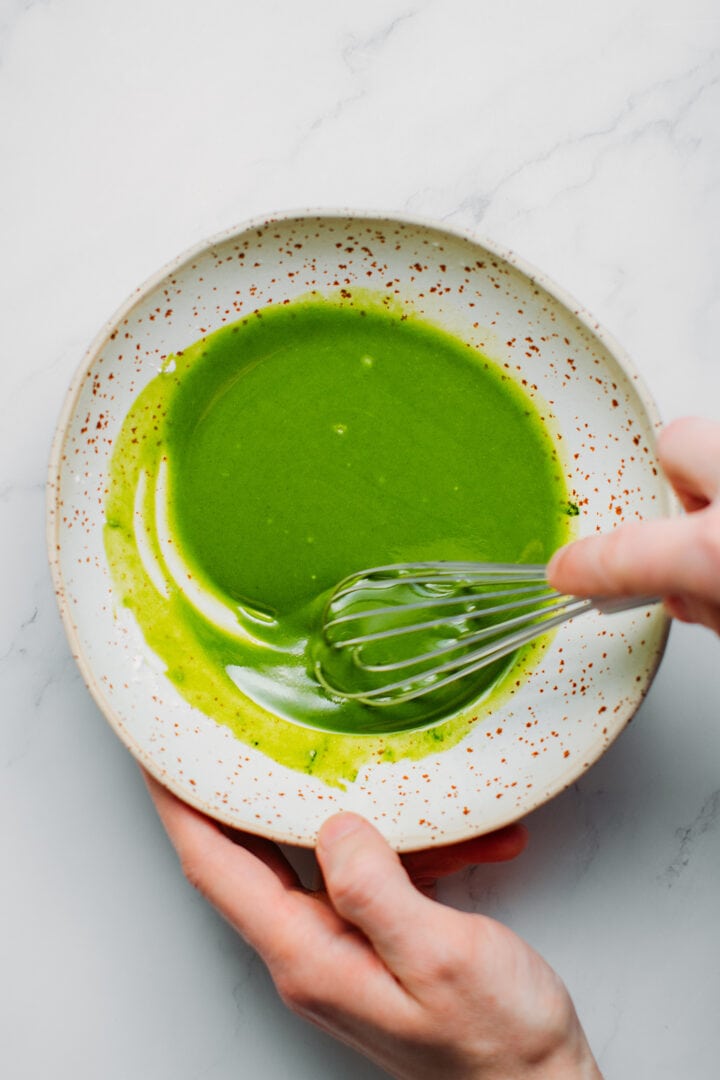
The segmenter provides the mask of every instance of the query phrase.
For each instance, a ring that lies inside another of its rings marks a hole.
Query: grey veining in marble
[[[0,544],[3,581],[0,611],[0,839],[2,843],[0,1045],[7,1080],[211,1080],[380,1076],[379,1070],[284,1011],[260,962],[184,882],[132,762],[106,726],[82,684],[62,633],[45,564],[43,487],[50,439],[69,379],[96,329],[136,285],[176,253],[220,228],[275,208],[347,205],[418,213],[477,229],[539,265],[578,298],[627,346],[667,418],[694,411],[720,418],[720,12],[711,0],[611,0],[591,8],[566,1],[490,3],[486,0],[242,1],[222,0],[0,0]],[[715,1080],[720,1047],[716,1018],[720,999],[720,736],[717,675],[720,644],[704,631],[676,626],[656,683],[629,729],[590,774],[530,819],[531,847],[516,863],[470,870],[442,886],[449,903],[500,917],[539,949],[566,979],[606,1077]]]

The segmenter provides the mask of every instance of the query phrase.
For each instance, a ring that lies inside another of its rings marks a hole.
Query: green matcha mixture
[[[436,559],[543,563],[569,535],[567,492],[555,448],[532,402],[513,381],[473,348],[428,323],[384,306],[382,296],[313,299],[264,309],[201,340],[169,360],[136,400],[125,420],[114,450],[106,509],[105,544],[117,594],[134,615],[149,646],[166,665],[168,677],[189,702],[280,763],[339,784],[369,760],[417,758],[458,742],[494,697],[517,681],[518,662],[504,660],[445,690],[402,705],[378,709],[328,696],[314,678],[318,620],[329,589],[348,573],[379,564]],[[519,659],[527,665],[535,650],[530,646]]]

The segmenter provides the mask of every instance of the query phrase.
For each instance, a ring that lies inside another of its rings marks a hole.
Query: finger
[[[289,889],[296,881],[294,873],[277,851],[273,856],[262,840],[253,839],[254,853],[240,846],[224,834],[217,824],[180,800],[145,773],[148,789],[188,879],[268,962],[282,944],[283,928],[287,923],[286,904]]]
[[[249,852],[269,867],[287,888],[304,889],[300,877],[275,843],[264,838],[220,825],[220,831],[235,845]]]
[[[142,770],[149,792],[169,836],[175,847],[173,835],[189,815],[193,815],[228,839],[233,845],[241,847],[252,854],[272,870],[287,888],[302,888],[300,879],[277,845],[270,841],[212,821],[180,800],[150,776],[146,771]]]
[[[443,909],[414,888],[398,856],[371,824],[355,814],[345,812],[334,816],[324,823],[319,834],[317,852],[330,899],[339,915],[362,931],[386,965],[404,983],[411,983],[423,961],[421,954],[442,943],[442,930],[438,916]]]
[[[343,1016],[381,1026],[389,1007],[397,1011],[407,1005],[406,996],[362,936],[352,931],[329,905],[286,884],[275,871],[277,857],[294,879],[294,875],[276,848],[257,837],[244,838],[255,853],[238,844],[239,833],[229,839],[222,828],[175,797],[145,773],[146,784],[189,879],[264,959],[283,999],[293,1010],[350,1040],[350,1029],[343,1031]]]
[[[470,865],[511,860],[519,855],[527,846],[527,830],[521,825],[511,825],[495,832],[459,843],[422,851],[414,852],[401,856],[401,861],[414,883],[419,886],[426,886],[441,877],[455,873]]]
[[[720,495],[720,424],[702,418],[687,418],[670,423],[660,435],[658,442],[658,456],[663,469],[687,510],[692,511],[700,509]]]
[[[709,508],[684,518],[622,525],[608,533],[586,538],[570,544],[556,553],[547,567],[548,578],[553,587],[561,592],[582,596],[606,597],[642,595],[670,596],[687,594],[720,602],[720,509]]]
[[[699,598],[688,596],[684,597],[672,596],[665,599],[665,605],[670,615],[684,622],[702,624],[720,635],[720,604],[711,604]]]

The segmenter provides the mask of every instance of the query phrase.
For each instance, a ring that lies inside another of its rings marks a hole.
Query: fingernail
[[[365,823],[363,818],[358,815],[348,812],[342,812],[335,815],[322,824],[318,840],[318,846],[327,849],[337,843],[350,834],[363,827]]]

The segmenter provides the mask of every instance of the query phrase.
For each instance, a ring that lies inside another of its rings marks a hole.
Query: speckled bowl
[[[611,617],[587,616],[563,627],[518,689],[491,711],[480,706],[465,738],[452,748],[417,760],[369,760],[343,788],[291,770],[238,741],[227,728],[189,706],[148,655],[136,625],[115,601],[103,545],[104,500],[113,441],[132,401],[159,369],[165,357],[251,310],[308,293],[361,287],[393,294],[406,307],[474,344],[521,383],[537,401],[557,437],[573,500],[580,506],[579,534],[610,529],[626,519],[659,517],[672,511],[671,497],[657,469],[653,448],[658,421],[655,408],[623,350],[561,290],[512,254],[457,231],[428,222],[347,211],[284,213],[230,230],[176,259],[128,299],[95,339],[70,387],[53,448],[49,480],[49,554],[61,612],[72,649],[91,693],[123,742],[151,773],[188,802],[232,826],[292,843],[311,845],[322,821],[336,809],[352,809],[373,820],[398,850],[419,849],[490,831],[522,816],[566,787],[595,762],[632,717],[649,686],[663,650],[668,622],[659,608]]]

